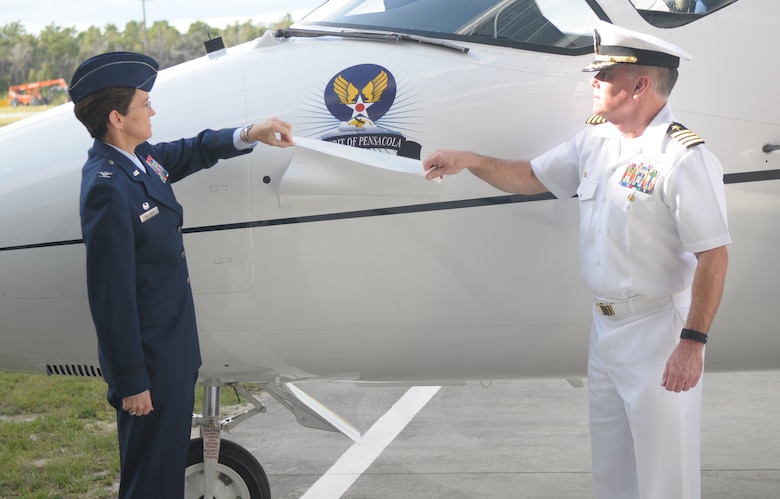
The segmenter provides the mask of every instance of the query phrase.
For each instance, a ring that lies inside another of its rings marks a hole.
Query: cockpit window
[[[687,24],[701,17],[710,14],[738,0],[629,0],[646,21],[655,26],[663,28],[668,28],[680,26]]]
[[[525,48],[557,53],[581,54],[592,50],[593,28],[598,17],[606,18],[595,0],[341,0],[332,0],[310,14],[301,21],[298,26],[313,25],[365,30],[389,31],[471,42]]]

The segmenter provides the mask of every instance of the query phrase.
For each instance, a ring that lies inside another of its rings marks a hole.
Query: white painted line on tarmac
[[[440,386],[412,387],[381,417],[375,422],[362,438],[360,444],[353,444],[319,480],[303,495],[301,499],[336,499],[341,497],[368,468],[384,450],[400,433],[433,397],[440,390]]]

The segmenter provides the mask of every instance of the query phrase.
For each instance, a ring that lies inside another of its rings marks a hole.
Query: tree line
[[[202,22],[192,23],[186,33],[181,33],[166,21],[157,21],[145,30],[142,22],[129,21],[121,32],[113,23],[101,28],[93,26],[81,32],[71,27],[62,28],[53,24],[43,29],[37,36],[27,33],[22,23],[14,22],[0,28],[0,97],[5,95],[10,85],[61,78],[68,82],[79,64],[93,55],[113,51],[129,51],[145,53],[156,59],[162,69],[205,55],[203,43],[211,37],[222,36],[226,46],[231,46],[257,38],[267,30],[274,30],[292,25],[292,15],[288,14],[279,21],[268,26],[250,22],[238,23],[219,29]]]

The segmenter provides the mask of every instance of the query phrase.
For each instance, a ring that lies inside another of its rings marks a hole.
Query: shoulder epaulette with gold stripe
[[[586,124],[591,125],[597,125],[602,124],[607,122],[607,120],[601,116],[599,115],[592,115],[586,120]]]
[[[680,123],[672,122],[667,131],[670,137],[681,143],[684,147],[689,148],[706,142],[703,139]]]

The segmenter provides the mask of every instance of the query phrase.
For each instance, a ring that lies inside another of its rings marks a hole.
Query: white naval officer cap
[[[593,72],[611,68],[621,64],[632,64],[673,68],[679,67],[680,57],[690,61],[693,57],[681,48],[654,36],[623,28],[604,21],[598,21],[597,25],[594,30],[594,48],[595,56],[594,61],[583,69],[584,72]]]

